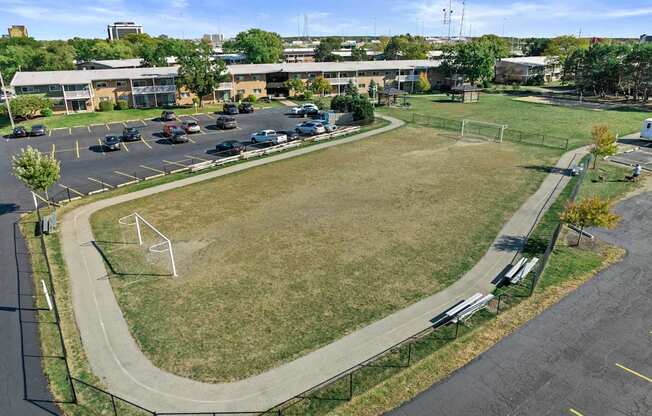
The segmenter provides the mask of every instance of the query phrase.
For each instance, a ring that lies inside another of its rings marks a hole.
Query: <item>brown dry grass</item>
[[[428,128],[406,127],[377,137],[321,151],[127,203],[99,212],[92,218],[95,235],[115,272],[111,283],[136,340],[155,365],[181,375],[207,381],[242,379],[293,359],[437,291],[456,280],[479,259],[511,213],[535,190],[546,172],[530,168],[553,163],[558,154],[548,150],[504,144],[463,145]],[[154,276],[166,270],[155,255],[145,255],[137,245],[120,243],[135,241],[134,229],[118,226],[116,218],[137,211],[173,239],[180,279]]]

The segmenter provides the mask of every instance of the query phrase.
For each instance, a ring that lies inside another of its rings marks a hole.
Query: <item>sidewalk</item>
[[[112,291],[102,258],[92,244],[93,237],[89,221],[91,214],[109,206],[261,165],[372,136],[402,126],[402,121],[388,117],[391,125],[334,142],[325,143],[237,165],[231,167],[82,206],[64,215],[61,224],[62,245],[72,287],[75,315],[85,349],[94,373],[102,379],[112,393],[159,412],[191,412],[260,411],[268,409],[357,364],[429,326],[429,320],[460,300],[478,292],[489,293],[493,287],[490,282],[512,259],[522,244],[511,244],[505,249],[504,241],[522,240],[536,222],[541,211],[553,202],[569,178],[557,172],[548,175],[537,192],[528,199],[503,228],[492,246],[476,266],[455,283],[444,290],[296,360],[256,376],[232,383],[209,384],[186,379],[163,371],[153,366],[140,350],[131,335]],[[583,154],[586,150],[576,150],[564,154],[556,165],[565,169],[576,154]]]

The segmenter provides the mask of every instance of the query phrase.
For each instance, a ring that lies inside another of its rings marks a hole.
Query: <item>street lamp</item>
[[[7,113],[10,120],[11,125],[12,129],[15,127],[10,107],[9,99],[7,95],[7,91],[6,91],[3,78],[1,72],[0,73],[0,87],[2,91],[4,98],[5,104],[7,108]]]

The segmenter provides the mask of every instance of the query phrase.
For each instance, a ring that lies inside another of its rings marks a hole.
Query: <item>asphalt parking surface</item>
[[[609,157],[609,160],[622,164],[631,165],[640,164],[644,169],[652,171],[652,141],[649,141],[637,139],[625,139],[620,142],[628,144],[638,147],[636,150],[620,153],[614,156]]]
[[[201,114],[190,116],[180,116],[177,124],[187,119],[197,121],[202,132],[188,135],[189,142],[176,145],[162,135],[164,122],[157,120],[138,120],[52,130],[46,136],[3,140],[4,152],[9,155],[19,153],[21,148],[31,146],[43,152],[54,153],[61,164],[61,180],[51,188],[50,196],[55,202],[117,187],[123,184],[174,171],[198,162],[221,159],[221,155],[215,154],[215,145],[227,140],[237,140],[247,144],[248,149],[258,148],[265,145],[251,145],[249,139],[252,133],[265,129],[284,130],[293,130],[303,119],[286,114],[288,108],[273,108],[235,116],[238,122],[238,128],[233,130],[219,130],[215,128],[215,120],[219,114]],[[102,138],[108,134],[121,134],[124,127],[138,127],[143,137],[141,141],[123,143],[123,151],[107,151],[101,144]]]
[[[621,262],[613,265],[552,307],[445,380],[434,385],[411,401],[388,414],[396,416],[465,415],[493,415],[652,416],[652,267],[652,193],[648,192],[618,204],[616,210],[624,219],[616,230],[589,230],[600,238],[626,248],[628,254]]]

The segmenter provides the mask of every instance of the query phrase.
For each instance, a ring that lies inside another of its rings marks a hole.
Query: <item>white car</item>
[[[274,145],[287,142],[287,135],[278,133],[274,130],[262,130],[262,131],[252,134],[251,139],[251,144],[262,143],[269,143]]]
[[[319,112],[319,108],[314,104],[310,103],[306,103],[299,107],[294,107],[290,109],[290,113],[296,115],[311,114],[315,114]]]
[[[336,124],[325,123],[323,124],[326,132],[331,133],[336,131],[337,129],[338,131],[339,126],[335,125]]]
[[[324,125],[320,122],[314,121],[309,121],[296,125],[295,131],[300,134],[309,135],[313,135],[322,134],[326,132]]]
[[[187,120],[182,122],[182,126],[181,126],[186,133],[200,133],[201,129],[197,122],[195,121],[194,121]]]

